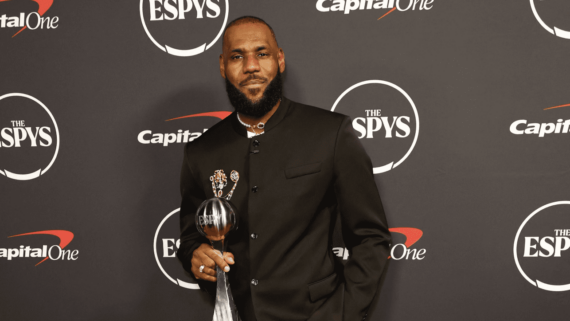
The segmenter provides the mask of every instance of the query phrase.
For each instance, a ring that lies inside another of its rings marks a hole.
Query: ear
[[[220,73],[223,78],[227,78],[225,76],[225,67],[224,63],[223,54],[220,54],[219,58],[220,72]]]
[[[284,52],[282,48],[279,48],[278,60],[280,72],[283,73],[285,70],[285,56]]]

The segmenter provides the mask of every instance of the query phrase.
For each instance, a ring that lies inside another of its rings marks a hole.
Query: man
[[[243,321],[304,320],[319,321],[342,320],[334,313],[340,310],[344,321],[364,320],[387,262],[390,237],[382,205],[374,179],[370,160],[352,129],[350,117],[293,102],[282,96],[281,74],[285,69],[285,56],[268,24],[256,17],[241,17],[230,23],[224,32],[222,53],[219,58],[221,75],[225,80],[229,98],[236,111],[218,123],[193,142],[186,145],[181,176],[181,245],[177,253],[185,269],[194,276],[202,288],[215,293],[215,264],[228,272],[233,296]],[[228,236],[228,251],[221,257],[195,229],[195,211],[202,201],[215,196],[230,199],[240,216],[239,229]],[[344,241],[351,255],[344,268],[335,265],[331,248],[333,228],[338,211],[341,218]],[[332,297],[339,297],[344,302],[336,302]]]

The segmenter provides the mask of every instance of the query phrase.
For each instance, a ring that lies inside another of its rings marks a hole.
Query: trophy
[[[207,238],[209,239],[214,249],[219,251],[222,255],[226,248],[227,242],[224,240],[230,231],[237,229],[238,217],[237,212],[227,199],[215,197],[204,201],[199,207],[196,214],[196,226],[198,231]],[[238,314],[231,292],[229,282],[224,271],[220,267],[216,265],[217,288],[215,304],[213,321],[241,321]]]

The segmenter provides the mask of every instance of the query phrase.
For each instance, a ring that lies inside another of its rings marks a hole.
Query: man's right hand
[[[223,257],[219,251],[213,249],[211,245],[205,244],[201,244],[195,251],[194,249],[192,260],[191,259],[192,266],[191,270],[196,279],[200,279],[212,282],[216,282],[216,271],[215,266],[217,265],[226,272],[229,272],[230,268],[228,264],[233,265],[235,261],[232,253],[228,252],[224,252]],[[204,265],[203,271],[200,273],[200,266]]]

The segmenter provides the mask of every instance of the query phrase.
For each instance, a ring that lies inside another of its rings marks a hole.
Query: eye
[[[258,56],[263,57],[265,57],[269,55],[266,53],[259,53]]]
[[[240,55],[234,55],[236,56],[232,56],[231,59],[234,60],[242,58],[242,56]]]

